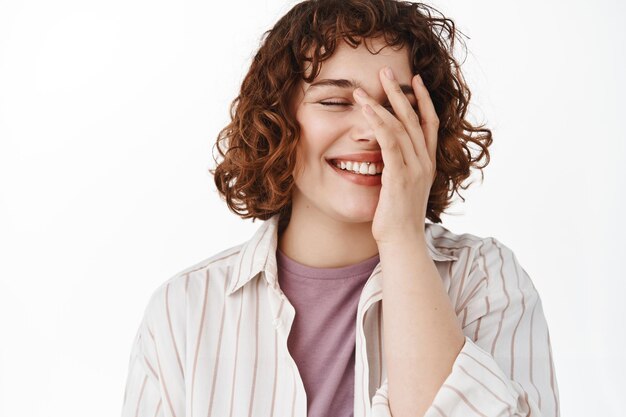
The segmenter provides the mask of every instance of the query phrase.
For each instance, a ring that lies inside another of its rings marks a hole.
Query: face
[[[373,130],[362,113],[361,107],[353,98],[353,90],[359,86],[393,114],[393,110],[379,79],[379,70],[385,66],[390,66],[399,82],[410,86],[413,75],[410,68],[408,48],[388,47],[382,38],[366,39],[370,50],[381,51],[377,54],[371,54],[362,42],[355,50],[344,42],[339,43],[332,56],[322,64],[320,73],[311,84],[302,82],[294,98],[295,117],[301,128],[301,136],[298,144],[296,168],[294,173],[295,187],[292,199],[292,210],[316,210],[338,221],[354,223],[372,221],[377,207],[381,185],[363,185],[350,181],[331,166],[327,159],[349,154],[364,152],[381,152]],[[343,85],[317,84],[320,80],[351,80],[358,85]],[[417,102],[409,86],[405,93],[411,104],[417,109]]]

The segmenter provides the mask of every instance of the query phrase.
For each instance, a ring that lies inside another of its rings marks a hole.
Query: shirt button
[[[276,329],[277,329],[282,326],[282,320],[278,319],[280,318],[275,318],[272,323]]]

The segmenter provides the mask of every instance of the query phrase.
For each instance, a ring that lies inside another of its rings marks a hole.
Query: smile
[[[382,173],[384,166],[382,161],[377,163],[371,162],[350,161],[338,160],[330,160],[332,164],[343,170],[346,170],[357,174],[370,175],[374,175]]]
[[[337,162],[331,160],[327,160],[328,165],[339,175],[344,179],[349,181],[355,184],[367,186],[377,186],[382,184],[381,175],[380,171],[375,174],[369,174],[369,170],[367,174],[356,173],[352,171],[344,170],[334,164]],[[379,170],[382,172],[382,165]],[[361,170],[366,168],[359,168]],[[365,167],[366,165],[362,165]]]

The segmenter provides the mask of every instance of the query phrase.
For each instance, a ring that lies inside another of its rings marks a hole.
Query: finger
[[[377,112],[373,110],[369,104],[365,103],[362,107],[362,111],[373,130],[376,138],[381,148],[385,172],[389,173],[394,177],[398,177],[405,168],[405,163],[402,151],[398,142],[393,136],[387,127],[386,123]]]
[[[414,157],[411,158],[413,162],[417,162],[419,155],[427,155],[427,149],[425,143],[425,136],[420,125],[420,120],[419,116],[404,93],[401,89],[399,83],[391,72],[391,78],[387,75],[386,70],[392,71],[390,67],[386,67],[381,70],[379,74],[383,87],[394,110],[395,115],[403,125],[408,134],[412,144]]]
[[[437,114],[429,92],[419,74],[418,74],[413,77],[412,84],[417,98],[419,111],[421,116],[420,121],[422,129],[425,135],[425,146],[426,144],[428,154],[434,165],[436,161],[436,153],[439,125],[439,119]]]
[[[383,134],[388,142],[394,142],[387,144],[388,150],[396,146],[402,157],[402,165],[413,166],[415,162],[415,153],[409,137],[401,122],[386,109],[370,96],[361,88],[356,88],[353,93],[356,101],[363,106],[367,103],[374,112],[377,118],[368,118],[375,124],[372,124],[377,134]]]

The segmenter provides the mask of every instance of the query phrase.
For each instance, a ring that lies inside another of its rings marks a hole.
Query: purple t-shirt
[[[288,339],[288,349],[298,367],[307,396],[307,417],[352,417],[354,409],[354,372],[356,315],[359,298],[364,285],[379,261],[379,254],[353,265],[339,268],[316,268],[303,265],[289,258],[278,248],[276,254],[279,286],[296,311],[294,320]]]

